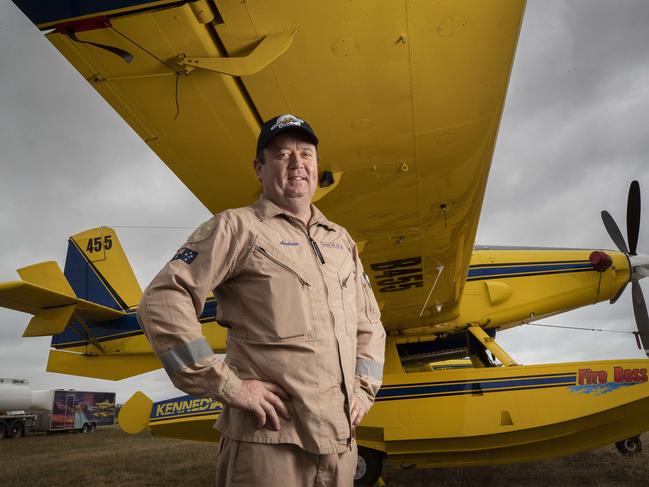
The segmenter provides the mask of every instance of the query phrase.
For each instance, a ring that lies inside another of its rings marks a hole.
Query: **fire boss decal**
[[[611,392],[621,387],[640,384],[648,381],[647,368],[637,368],[631,369],[615,366],[611,377],[608,370],[595,370],[588,368],[579,369],[577,373],[577,385],[569,388],[573,392],[600,395]]]

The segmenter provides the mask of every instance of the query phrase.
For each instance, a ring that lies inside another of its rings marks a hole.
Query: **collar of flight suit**
[[[251,206],[254,210],[258,218],[262,221],[280,215],[285,215],[294,218],[296,217],[289,212],[281,208],[267,198],[262,194],[256,202]],[[334,224],[326,218],[323,214],[315,205],[311,204],[312,215],[309,223],[309,227],[317,224],[322,226],[329,231],[335,231]]]

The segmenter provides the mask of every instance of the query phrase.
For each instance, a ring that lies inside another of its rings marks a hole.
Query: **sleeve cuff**
[[[223,402],[229,404],[237,395],[241,389],[242,381],[235,373],[235,372],[228,368],[229,372],[225,382],[221,390],[219,395]]]
[[[362,402],[365,407],[367,412],[372,406],[374,401],[373,400],[363,389],[358,386],[355,386],[354,389],[353,394]]]

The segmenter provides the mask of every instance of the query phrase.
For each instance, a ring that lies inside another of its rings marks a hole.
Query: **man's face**
[[[263,186],[263,194],[280,207],[291,208],[296,202],[291,199],[302,199],[310,203],[317,186],[317,153],[315,145],[301,132],[289,130],[281,133],[274,137],[267,147],[263,149],[264,162],[255,160],[254,164],[256,173]]]

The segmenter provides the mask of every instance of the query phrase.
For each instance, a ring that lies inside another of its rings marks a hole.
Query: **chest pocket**
[[[246,338],[267,341],[293,340],[312,335],[312,328],[310,294],[310,284],[303,278],[298,266],[294,262],[277,250],[268,242],[258,237],[247,263],[246,282],[242,288],[245,293],[246,308],[245,333]]]
[[[356,278],[355,267],[353,259],[349,256],[339,269],[338,274],[342,296],[345,317],[346,331],[348,336],[356,336],[357,330],[357,323],[358,317],[357,310],[356,287]]]

